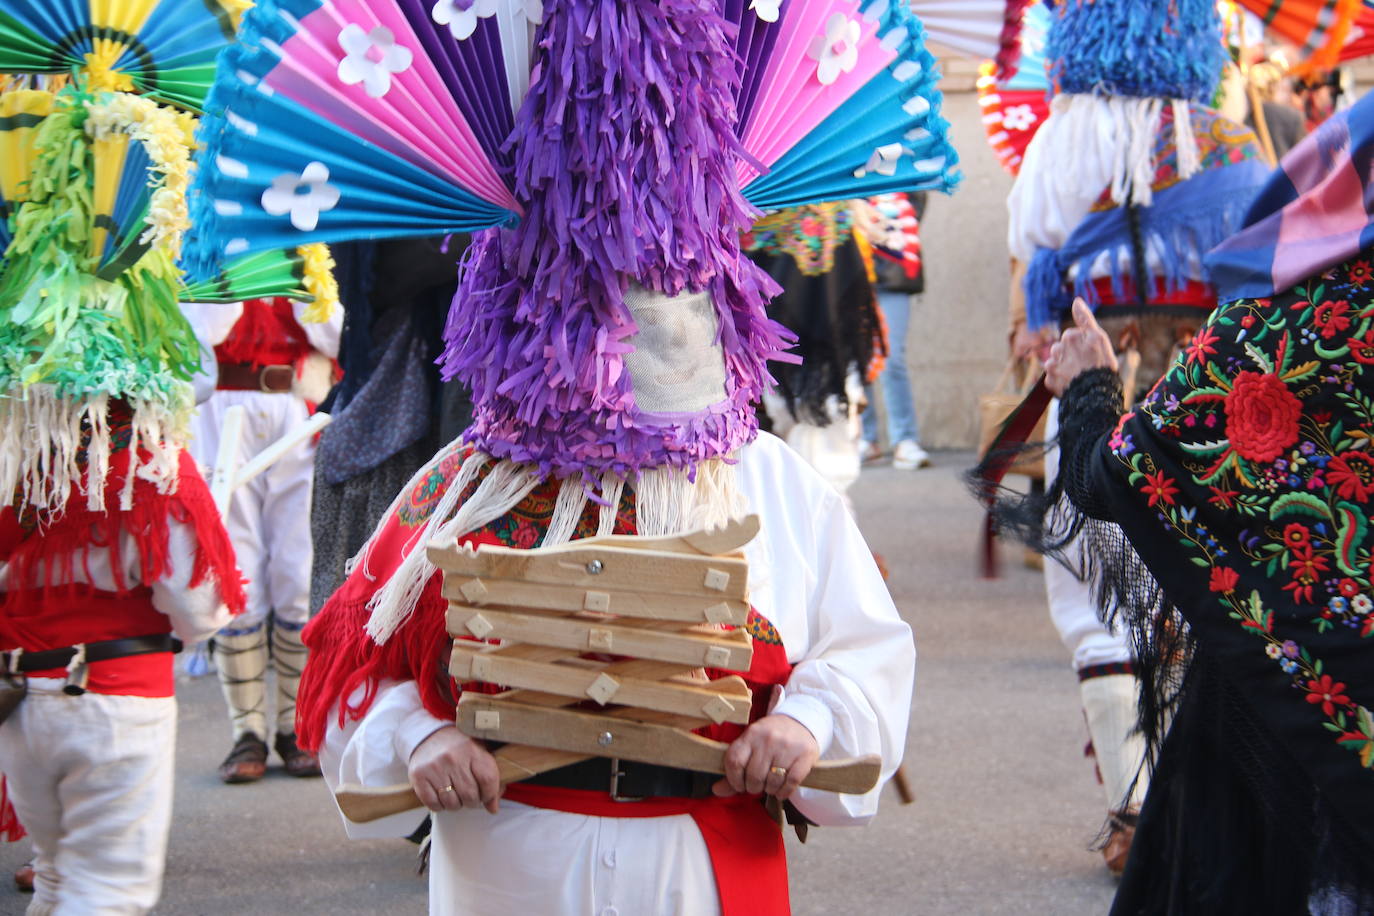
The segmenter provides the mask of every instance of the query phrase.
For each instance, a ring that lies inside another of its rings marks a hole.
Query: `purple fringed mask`
[[[753,405],[769,380],[765,361],[782,357],[790,335],[765,315],[765,305],[779,291],[771,279],[740,253],[739,237],[757,215],[737,190],[736,165],[743,153],[734,134],[736,67],[716,0],[546,0],[530,86],[512,137],[516,196],[526,214],[517,226],[478,235],[469,253],[445,332],[444,375],[469,385],[476,407],[468,438],[497,458],[533,463],[557,477],[667,466],[685,467],[728,454],[754,438],[758,428]]]

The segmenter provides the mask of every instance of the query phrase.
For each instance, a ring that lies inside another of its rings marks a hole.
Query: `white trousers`
[[[431,916],[562,916],[579,913],[588,916],[714,916],[719,913],[718,893],[705,842],[690,815],[649,818],[604,818],[554,811],[503,801],[497,816],[478,808],[434,814],[429,896]]]
[[[1065,645],[1073,655],[1073,667],[1078,671],[1091,666],[1127,662],[1133,658],[1125,637],[1119,631],[1109,628],[1101,622],[1091,588],[1054,560],[1048,558],[1044,565],[1044,576],[1051,619]],[[1045,459],[1046,481],[1052,484],[1057,474],[1059,457],[1058,448],[1048,450]],[[1056,398],[1049,407],[1046,435],[1051,440],[1057,435],[1059,402]]]
[[[62,679],[29,679],[29,694],[0,729],[0,771],[5,772],[15,810],[31,838],[35,854],[35,892],[27,916],[140,916],[150,911],[160,895],[171,814],[177,717],[175,699],[86,694],[73,697],[61,693]]]
[[[310,518],[314,449],[313,441],[294,448],[268,469],[232,495],[226,519],[240,569],[246,578],[247,611],[230,623],[233,631],[252,630],[274,612],[276,618],[300,626],[309,619],[309,579],[312,562]],[[225,413],[231,406],[242,405],[246,413],[237,461],[240,467],[293,428],[309,419],[304,401],[292,394],[268,394],[250,391],[217,391],[199,410],[193,424],[192,454],[204,470],[214,468]]]

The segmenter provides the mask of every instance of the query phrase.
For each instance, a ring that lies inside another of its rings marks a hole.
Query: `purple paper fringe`
[[[444,375],[470,385],[477,410],[467,437],[495,457],[533,463],[558,477],[666,466],[685,467],[729,453],[752,439],[758,427],[753,406],[769,379],[765,361],[784,356],[790,333],[766,317],[765,306],[779,290],[771,278],[740,253],[740,234],[758,215],[737,190],[734,164],[743,153],[734,133],[737,66],[717,0],[546,0],[529,93],[517,117],[515,134],[516,196],[526,213],[516,228],[490,230],[473,241],[445,330]],[[636,328],[623,298],[631,281],[666,294],[708,290],[716,306],[727,371],[727,401],[686,421],[644,415],[636,407],[623,355]]]

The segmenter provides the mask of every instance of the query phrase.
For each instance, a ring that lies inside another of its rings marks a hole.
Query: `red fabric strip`
[[[89,676],[85,688],[88,692],[103,695],[148,697],[153,698],[174,696],[175,688],[173,653],[160,652],[94,662],[89,665]],[[66,668],[46,670],[29,672],[28,678],[67,678]]]
[[[711,859],[723,916],[790,916],[786,856],[781,829],[767,814],[757,796],[708,797],[699,799],[679,798],[653,798],[635,802],[616,802],[607,793],[514,783],[506,787],[504,798],[535,807],[595,817],[662,817],[686,814],[692,817],[701,832]]]

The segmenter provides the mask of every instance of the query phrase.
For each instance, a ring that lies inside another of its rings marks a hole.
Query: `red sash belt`
[[[517,783],[507,786],[504,798],[535,807],[590,816],[620,818],[666,817],[685,814],[691,816],[703,836],[711,861],[723,916],[789,916],[790,909],[785,849],[781,829],[767,814],[757,796],[706,797],[701,799],[660,797],[630,802],[615,801],[605,792],[568,789]]]

